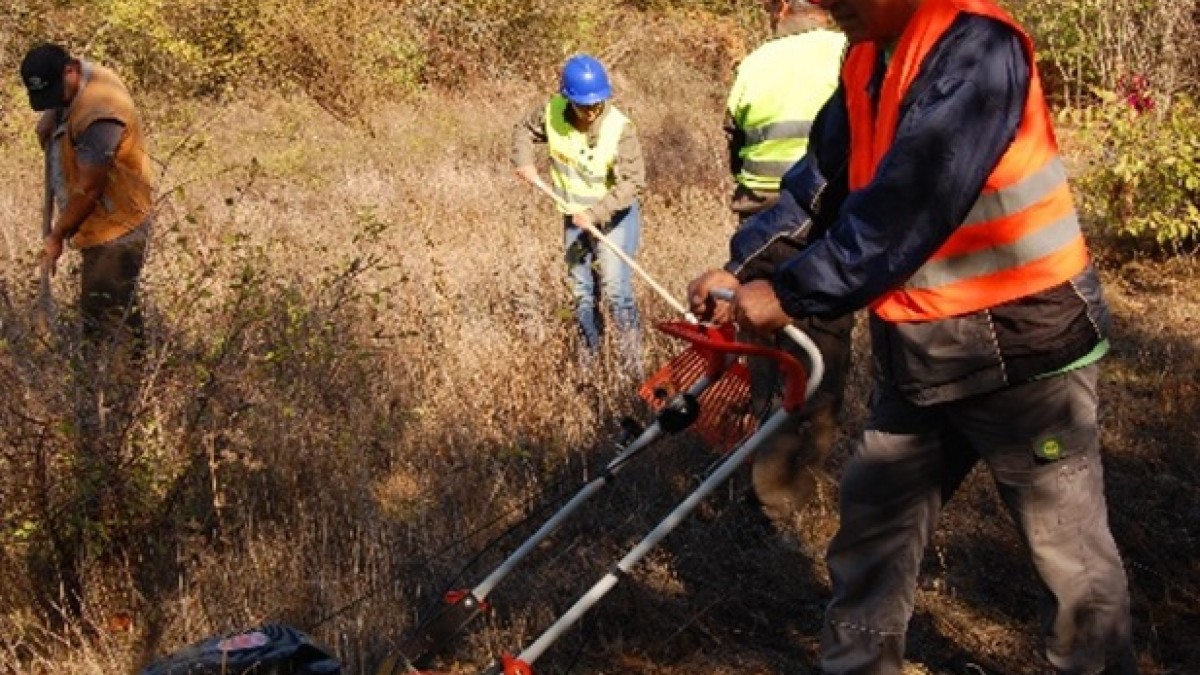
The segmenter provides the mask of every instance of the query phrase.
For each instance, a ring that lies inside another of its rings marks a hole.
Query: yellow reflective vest
[[[738,66],[735,82],[728,98],[727,109],[736,126],[745,134],[745,143],[739,150],[742,166],[737,178],[739,183],[753,190],[778,191],[783,174],[806,152],[809,131],[815,115],[836,89],[842,55],[846,46],[846,37],[840,32],[818,29],[769,40],[746,57]]]
[[[548,101],[545,115],[547,142],[550,159],[550,172],[554,191],[567,203],[568,209],[559,208],[565,214],[579,213],[601,200],[614,183],[613,168],[617,159],[619,142],[625,127],[630,122],[626,116],[609,103],[596,123],[600,125],[596,145],[589,145],[587,134],[576,129],[566,118],[568,101],[563,95],[555,95]]]

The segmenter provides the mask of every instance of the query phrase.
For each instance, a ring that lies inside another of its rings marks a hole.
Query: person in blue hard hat
[[[594,57],[581,53],[568,59],[562,68],[559,91],[527,114],[513,127],[512,160],[517,176],[534,185],[540,180],[535,165],[534,144],[548,145],[551,186],[559,198],[558,205],[563,221],[568,281],[574,297],[575,315],[586,359],[590,361],[600,347],[603,323],[597,302],[597,290],[602,290],[609,304],[609,318],[616,327],[623,366],[627,374],[640,379],[640,319],[633,295],[632,270],[616,253],[586,233],[585,228],[594,226],[631,258],[637,253],[642,235],[638,196],[645,184],[644,162],[635,126],[612,102],[612,85],[604,66]],[[599,285],[593,269],[598,266]]]

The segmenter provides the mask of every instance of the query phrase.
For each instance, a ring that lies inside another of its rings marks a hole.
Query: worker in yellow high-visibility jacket
[[[730,169],[737,183],[730,207],[743,219],[777,202],[782,176],[806,152],[808,135],[814,116],[837,87],[839,70],[846,43],[844,34],[829,28],[830,20],[824,10],[803,0],[765,0],[764,5],[768,12],[774,36],[743,59],[737,68],[736,78],[728,97],[725,128],[729,143]]]
[[[841,60],[847,44],[844,34],[830,28],[831,22],[826,11],[803,0],[768,0],[764,2],[774,35],[740,62],[728,100],[725,128],[729,141],[731,171],[737,183],[730,205],[742,223],[773,216],[764,212],[778,202],[782,177],[806,152],[812,119],[837,87]],[[817,342],[828,368],[821,387],[800,413],[757,452],[751,466],[753,497],[772,520],[785,519],[810,499],[822,476],[822,468],[836,438],[837,425],[850,359],[853,315],[832,319],[808,318],[796,324]],[[755,412],[764,416],[779,405],[782,381],[772,360],[752,358],[749,363]],[[795,349],[785,338],[779,347]],[[757,336],[747,335],[742,339],[759,340]]]

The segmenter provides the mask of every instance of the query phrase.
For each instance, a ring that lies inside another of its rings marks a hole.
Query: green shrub
[[[564,56],[581,51],[597,53],[613,40],[621,38],[610,26],[619,12],[616,5],[598,0],[582,0],[572,3],[563,3],[552,0],[467,0],[451,3],[434,0],[402,0],[402,10],[425,35],[426,65],[424,72],[426,81],[437,85],[459,85],[482,79],[517,77],[537,78],[546,69],[556,68]]]
[[[272,80],[265,83],[271,89],[298,88],[327,110],[344,118],[361,114],[364,103],[381,97],[396,98],[411,93],[420,85],[426,61],[423,44],[408,14],[373,0],[314,0],[300,4],[292,0],[268,0],[259,4],[261,13],[259,24],[260,53],[257,58],[263,73],[271,73]]]
[[[116,68],[136,90],[170,96],[216,98],[245,89],[302,90],[328,109],[347,114],[372,97],[407,93],[420,84],[425,63],[423,38],[409,14],[379,0],[262,0],[231,0],[216,3],[205,0],[82,0],[61,6],[43,2],[33,11],[0,8],[0,19],[14,31],[0,43],[0,62],[14,70],[24,50],[40,40],[60,42],[73,52]]]
[[[449,3],[436,0],[228,0],[220,3],[203,0],[33,0],[0,10],[0,19],[9,29],[0,41],[0,62],[12,69],[26,48],[42,40],[58,41],[72,51],[117,69],[137,91],[172,97],[218,98],[249,89],[301,91],[341,118],[355,117],[371,100],[402,97],[424,86],[459,87],[480,81],[513,78],[544,80],[571,53],[590,52],[616,67],[648,41],[671,40],[719,24],[722,29],[715,38],[725,52],[729,25],[742,34],[762,30],[763,14],[757,5],[726,0],[701,0],[679,3],[651,0],[558,2],[554,0],[467,0]],[[646,18],[655,24],[655,34],[647,34]]]
[[[1102,234],[1129,241],[1139,248],[1156,248],[1169,252],[1185,251],[1200,244],[1200,141],[1200,119],[1195,101],[1180,97],[1167,111],[1136,113],[1122,97],[1110,92],[1096,94],[1105,102],[1081,111],[1067,113],[1079,127],[1082,141],[1095,152],[1077,181],[1083,211],[1100,229]]]
[[[202,0],[105,0],[91,6],[90,11],[105,22],[93,37],[85,55],[114,66],[127,75],[139,89],[163,91],[183,96],[217,96],[236,88],[253,69],[256,60],[255,47],[257,40],[258,4],[247,0],[213,3]]]
[[[1093,90],[1119,90],[1134,78],[1144,79],[1156,91],[1169,97],[1195,88],[1200,77],[1200,28],[1196,23],[1196,0],[1112,0],[1105,2],[1090,0],[1065,0],[1061,2],[1045,2],[1041,0],[1001,0],[1029,30],[1035,42],[1040,66],[1050,94],[1059,101],[1076,106],[1094,104]]]

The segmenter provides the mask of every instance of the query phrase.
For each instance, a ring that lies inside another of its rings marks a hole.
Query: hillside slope
[[[613,454],[608,439],[620,414],[639,414],[632,384],[607,371],[591,379],[575,363],[556,215],[547,200],[517,184],[507,164],[509,125],[553,86],[547,81],[494,84],[382,106],[357,125],[345,125],[304,100],[267,96],[221,106],[160,101],[145,106],[164,194],[145,280],[155,354],[140,389],[138,422],[114,446],[129,469],[127,499],[88,542],[86,618],[54,629],[41,619],[57,582],[51,551],[72,511],[69,357],[78,255],[54,283],[63,321],[49,337],[33,328],[40,155],[13,115],[0,147],[0,369],[6,400],[0,411],[0,659],[27,673],[123,672],[207,635],[274,619],[292,623],[337,649],[352,673],[363,673],[437,603],[437,592],[462,572],[458,585],[474,583],[514,542],[512,538],[474,558],[502,528],[588,477]],[[1102,380],[1104,444],[1113,528],[1129,566],[1139,649],[1145,673],[1200,673],[1200,653],[1193,639],[1200,599],[1200,475],[1195,461],[1200,445],[1200,269],[1194,260],[1132,261],[1101,259],[1118,326]],[[827,581],[820,553],[836,525],[832,481],[821,498],[779,533],[758,525],[730,487],[704,506],[544,659],[545,672],[678,674],[812,673]],[[1038,673],[1036,587],[1030,565],[985,475],[977,472],[950,505],[928,556],[908,651],[913,673]],[[719,127],[724,85],[679,54],[651,50],[615,63],[618,101],[638,124],[650,166],[642,264],[676,293],[697,272],[720,262],[731,227]],[[453,672],[473,673],[493,655],[526,644],[690,489],[715,458],[692,439],[667,440],[496,591],[496,613],[479,622],[442,664]],[[828,470],[835,476],[861,426],[867,388],[864,358],[860,358],[841,444]],[[639,299],[648,320],[672,318],[670,309],[639,285]],[[659,364],[679,348],[664,337],[648,340],[647,360]]]

